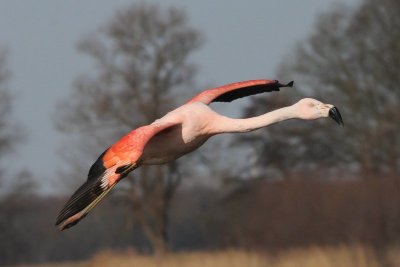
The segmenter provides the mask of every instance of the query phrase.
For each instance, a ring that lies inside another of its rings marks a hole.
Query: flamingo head
[[[322,118],[330,117],[338,123],[339,125],[344,126],[343,120],[339,111],[334,105],[322,103],[322,102],[315,99],[309,98],[304,98],[295,104],[296,112],[300,119],[308,120],[312,120]]]

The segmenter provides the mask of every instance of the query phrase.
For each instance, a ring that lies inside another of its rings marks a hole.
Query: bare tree
[[[400,2],[393,0],[385,0],[377,3],[371,0],[365,0],[358,6],[353,8],[346,6],[338,6],[319,17],[310,36],[298,45],[296,49],[283,63],[279,71],[281,78],[293,78],[298,85],[295,89],[298,93],[281,93],[278,98],[279,105],[293,103],[292,95],[297,99],[304,96],[317,98],[329,103],[333,103],[340,108],[346,124],[343,129],[332,127],[326,123],[299,123],[293,122],[265,130],[265,134],[250,139],[259,141],[262,155],[259,161],[260,166],[272,166],[272,169],[288,173],[302,169],[313,170],[323,169],[326,176],[328,170],[337,171],[341,168],[347,172],[352,171],[366,176],[379,174],[398,175],[400,171],[400,116],[398,109],[400,102],[400,77],[398,73],[400,66]],[[246,110],[249,114],[257,112],[266,104],[265,99],[252,102],[253,107]],[[277,101],[277,96],[267,99],[267,104]]]
[[[193,86],[196,67],[190,60],[190,56],[202,43],[202,38],[199,32],[188,25],[188,21],[183,11],[175,8],[163,9],[158,6],[141,3],[119,10],[113,19],[96,33],[88,36],[79,43],[79,49],[94,60],[96,68],[94,74],[83,76],[77,79],[72,95],[63,102],[57,118],[57,125],[61,131],[70,134],[75,140],[77,145],[69,156],[73,163],[72,167],[83,178],[82,164],[86,170],[98,154],[122,135],[136,127],[152,122],[177,105],[177,100],[182,100],[181,96],[186,94],[184,90]],[[134,172],[132,177],[128,177],[127,195],[131,204],[132,222],[139,223],[157,253],[164,253],[167,249],[167,211],[171,198],[180,181],[179,163],[172,163],[166,166],[142,167]]]

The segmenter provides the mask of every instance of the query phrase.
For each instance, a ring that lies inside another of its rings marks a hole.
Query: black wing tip
[[[70,228],[75,225],[80,221],[80,219],[78,220],[74,220],[76,221],[70,222],[68,224],[67,220],[64,220],[59,222],[57,221],[58,222],[54,225],[58,227],[60,231],[63,231]],[[81,220],[82,218],[83,218],[82,216]]]
[[[69,219],[73,216],[78,214],[79,212],[79,211],[75,213],[75,214],[67,216],[62,216],[61,212],[56,219],[55,226],[57,226],[61,231],[69,228],[76,224],[80,221],[80,219],[67,223],[68,219]],[[82,216],[81,220],[83,218]]]
[[[281,87],[293,87],[294,85],[294,81],[290,81],[290,82],[286,84],[282,84],[278,82],[278,86]]]
[[[65,219],[59,220],[58,219],[55,225],[56,226],[57,226],[60,231],[63,231],[72,227],[79,223],[81,220],[87,216],[87,214],[83,214],[78,216],[78,213],[74,215]],[[76,216],[79,218],[72,218]]]
[[[236,88],[235,90],[229,91],[225,93],[220,95],[211,101],[212,102],[230,102],[236,99],[266,92],[279,91],[281,87],[293,87],[294,83],[294,81],[290,81],[290,82],[286,84],[282,84],[277,80],[264,80],[264,83],[263,83],[252,85],[245,86],[240,88]]]
[[[58,216],[54,225],[57,226],[58,226],[64,221],[59,217],[61,216]]]
[[[83,210],[97,198],[105,189],[101,187],[101,180],[88,180],[80,187],[78,189],[70,198],[59,213],[56,219],[55,225],[58,226],[62,230],[66,229],[74,225],[79,221],[84,218],[85,214],[84,216],[80,216],[68,222],[71,217],[75,216]]]

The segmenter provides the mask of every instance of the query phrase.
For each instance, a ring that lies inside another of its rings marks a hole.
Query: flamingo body
[[[141,157],[141,163],[146,165],[159,164],[163,164],[174,160],[196,149],[204,143],[211,135],[207,120],[212,118],[214,115],[212,111],[206,105],[199,103],[190,103],[178,108],[150,125],[161,123],[176,122],[177,124],[169,129],[158,134],[152,138],[146,146]]]

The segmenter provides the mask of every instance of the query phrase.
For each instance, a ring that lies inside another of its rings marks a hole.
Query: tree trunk
[[[168,228],[169,224],[168,211],[173,196],[176,189],[179,185],[181,178],[177,164],[173,163],[166,166],[148,167],[143,165],[140,171],[140,181],[134,182],[135,180],[131,178],[131,188],[128,193],[131,201],[132,217],[132,222],[136,222],[141,228],[149,242],[155,255],[161,256],[169,252],[169,243]],[[141,192],[135,190],[139,184]],[[152,177],[159,177],[153,180]]]
[[[151,227],[151,226],[148,222],[142,224],[142,228],[145,234],[152,246],[154,255],[158,257],[165,255],[169,250],[168,238],[167,233],[167,223],[165,222],[158,221],[157,225],[155,227]]]

